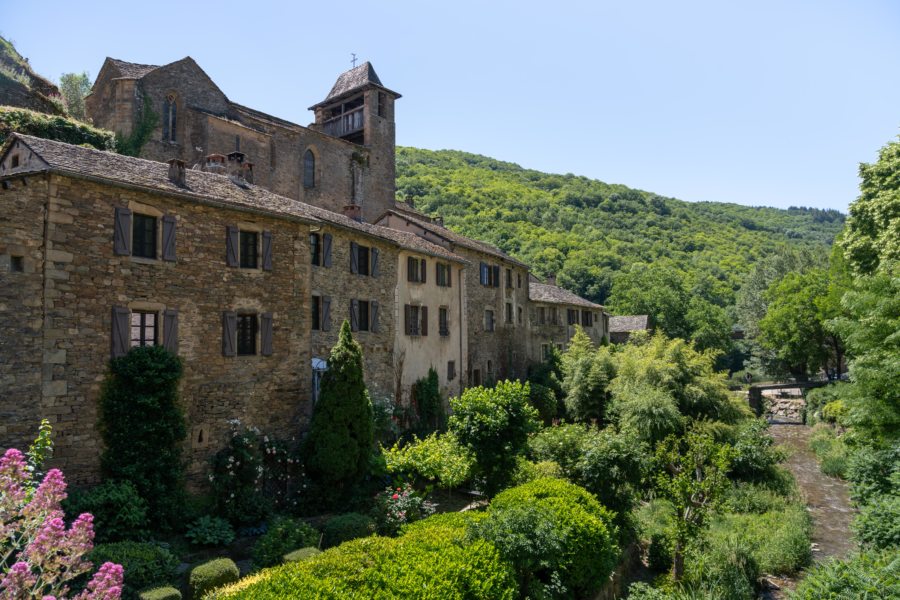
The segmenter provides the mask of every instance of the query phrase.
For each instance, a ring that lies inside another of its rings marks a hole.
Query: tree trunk
[[[672,575],[675,582],[682,580],[684,569],[684,555],[683,546],[681,541],[676,541],[673,552],[673,560]]]

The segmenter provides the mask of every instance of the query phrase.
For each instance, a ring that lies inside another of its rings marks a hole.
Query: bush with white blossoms
[[[230,420],[231,436],[230,443],[213,457],[209,479],[215,497],[217,513],[237,525],[255,525],[266,519],[275,510],[281,511],[291,509],[296,502],[295,487],[301,485],[305,478],[300,461],[291,455],[288,443],[263,434],[255,427],[243,427],[238,419]]]
[[[66,497],[66,484],[62,472],[57,469],[49,470],[38,485],[34,473],[40,470],[41,457],[31,453],[27,456],[17,449],[10,448],[0,460],[0,598],[11,600],[38,598],[45,600],[62,600],[70,597],[68,584],[77,577],[92,570],[93,566],[85,557],[93,548],[93,517],[88,513],[81,514],[68,529],[60,505]],[[85,590],[71,598],[75,600],[118,600],[121,595],[123,580],[123,568],[115,563],[104,563],[89,582]]]

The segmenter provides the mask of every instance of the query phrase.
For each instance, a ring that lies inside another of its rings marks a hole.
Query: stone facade
[[[327,100],[315,106],[316,121],[308,128],[231,102],[190,56],[165,66],[141,65],[107,58],[86,101],[86,112],[96,125],[128,137],[137,129],[145,116],[154,114],[156,124],[140,151],[143,158],[160,161],[177,158],[186,162],[189,169],[209,155],[241,151],[254,166],[254,183],[278,194],[339,213],[349,201],[361,206],[363,219],[370,222],[394,204],[395,148],[394,102],[400,95],[383,87],[368,62],[339,77],[351,83],[331,92]],[[341,119],[333,115],[340,106],[355,105],[352,123],[357,127],[337,131],[333,125]],[[305,174],[307,151],[313,158],[312,177]]]

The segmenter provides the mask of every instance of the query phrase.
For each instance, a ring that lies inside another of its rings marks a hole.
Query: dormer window
[[[176,105],[176,98],[174,94],[170,94],[166,98],[163,104],[162,121],[163,132],[162,141],[172,143],[176,142],[176,114],[177,110]]]

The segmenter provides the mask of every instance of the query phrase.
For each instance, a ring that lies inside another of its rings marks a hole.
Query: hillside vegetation
[[[64,115],[66,111],[62,102],[59,89],[54,84],[34,72],[28,62],[15,48],[11,42],[0,36],[0,105],[16,106],[55,115]]]
[[[397,197],[428,213],[444,216],[445,225],[464,234],[492,243],[529,264],[538,276],[557,275],[559,284],[591,300],[608,304],[618,275],[641,263],[660,265],[679,274],[688,293],[698,289],[720,307],[733,305],[736,292],[755,262],[773,253],[786,244],[825,253],[845,221],[839,211],[802,208],[779,209],[710,202],[692,203],[570,174],[548,174],[482,156],[456,151],[433,151],[398,146],[397,153]]]

